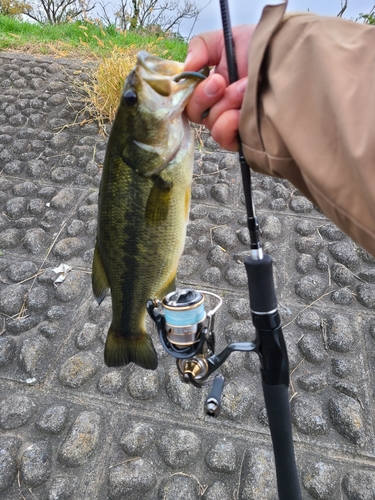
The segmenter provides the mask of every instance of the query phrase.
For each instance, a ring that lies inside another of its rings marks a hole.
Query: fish
[[[176,288],[176,276],[178,263],[183,251],[189,214],[194,152],[194,140],[184,109],[197,84],[208,75],[208,69],[203,69],[199,72],[183,72],[183,63],[163,59],[142,51],[137,56],[136,66],[127,76],[107,145],[99,191],[97,232],[92,269],[92,289],[97,302],[101,303],[110,289],[112,304],[112,319],[105,344],[104,361],[107,366],[122,366],[132,362],[143,368],[154,370],[158,364],[157,355],[151,337],[146,331],[146,302],[150,299],[160,299]]]

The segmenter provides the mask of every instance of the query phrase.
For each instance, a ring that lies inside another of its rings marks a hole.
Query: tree
[[[24,2],[20,0],[0,0],[0,14],[7,16],[13,16],[18,17],[23,13],[25,9],[30,7],[29,5]]]
[[[87,18],[87,13],[95,8],[95,4],[91,4],[91,0],[31,0],[29,5],[24,9],[23,14],[40,23],[58,24],[72,19],[76,19],[80,17]]]
[[[114,8],[115,24],[123,30],[129,29],[146,28],[153,26],[157,27],[159,31],[166,32],[172,31],[178,32],[181,24],[184,20],[191,19],[196,19],[205,7],[199,8],[193,0],[121,0]],[[102,20],[107,24],[111,24],[111,19],[107,9],[108,4],[99,3],[103,12]]]

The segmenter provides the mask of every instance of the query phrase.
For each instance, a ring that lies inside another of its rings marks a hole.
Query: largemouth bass
[[[136,66],[127,77],[117,112],[108,141],[99,194],[98,226],[92,273],[92,288],[99,305],[110,288],[112,300],[112,319],[105,346],[104,358],[107,366],[120,366],[133,362],[146,369],[156,369],[157,357],[152,341],[145,328],[146,305],[147,299],[160,298],[174,289],[178,262],[183,250],[190,203],[190,189],[192,178],[194,143],[188,121],[183,112],[189,98],[195,87],[203,77],[203,71],[198,73],[183,73],[183,64],[152,56],[145,52],[139,52]]]

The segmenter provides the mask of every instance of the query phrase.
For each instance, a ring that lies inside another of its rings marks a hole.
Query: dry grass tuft
[[[115,116],[124,82],[127,76],[136,64],[137,55],[140,49],[133,44],[125,49],[114,45],[110,56],[103,58],[95,68],[89,72],[89,80],[84,82],[80,82],[77,89],[81,96],[83,96],[84,106],[80,113],[85,115],[84,124],[89,121],[97,123],[101,134],[106,136],[106,123],[113,121]],[[156,53],[157,51],[154,44],[149,44],[141,49],[151,53]]]

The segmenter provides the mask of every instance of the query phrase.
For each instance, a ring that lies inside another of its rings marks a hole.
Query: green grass
[[[21,21],[11,17],[0,15],[0,50],[10,50],[61,57],[81,56],[98,58],[107,57],[116,46],[126,50],[127,47],[134,46],[139,50],[152,46],[155,47],[154,53],[163,57],[181,61],[185,60],[187,49],[187,43],[177,38],[171,38],[167,36],[162,36],[145,31],[141,32],[127,31],[123,33],[111,26],[104,28],[98,23],[83,22],[79,21],[57,25],[43,25]]]

